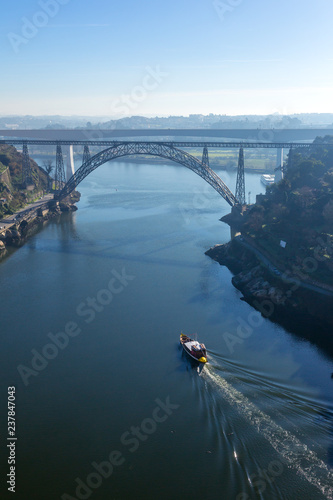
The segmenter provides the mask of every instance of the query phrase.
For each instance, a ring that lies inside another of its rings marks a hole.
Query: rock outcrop
[[[14,225],[3,233],[0,234],[0,256],[4,255],[8,246],[19,247],[24,243],[29,235],[29,232],[38,224],[59,215],[63,212],[68,212],[77,210],[77,207],[71,202],[59,202],[51,199],[43,208],[36,209],[34,213],[30,214],[27,219],[24,219]]]
[[[233,285],[243,293],[243,299],[253,306],[265,316],[289,328],[289,324],[298,325],[315,324],[316,332],[324,330],[326,336],[325,343],[333,353],[333,336],[326,333],[331,332],[333,324],[332,296],[328,293],[317,291],[308,287],[299,280],[281,275],[276,275],[263,265],[251,250],[240,244],[237,238],[224,245],[216,245],[207,251],[206,254],[221,264],[227,266],[234,275],[232,279]]]

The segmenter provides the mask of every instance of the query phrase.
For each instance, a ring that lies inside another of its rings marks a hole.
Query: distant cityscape
[[[72,116],[14,116],[0,116],[0,129],[7,129],[11,130],[22,129],[95,129],[101,128],[106,129],[165,129],[169,128],[180,129],[198,128],[215,129],[247,129],[251,128],[256,129],[260,128],[267,129],[291,129],[316,127],[325,129],[333,127],[333,113],[307,113],[287,115],[276,114],[266,115],[239,115],[235,116],[210,114],[209,115],[193,114],[186,116],[150,117],[134,116],[117,119],[110,119],[106,117]]]

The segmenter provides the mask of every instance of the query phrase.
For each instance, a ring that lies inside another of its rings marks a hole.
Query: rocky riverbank
[[[276,306],[283,305],[290,308],[295,308],[298,304],[297,300],[290,294],[288,294],[289,288],[285,283],[270,274],[268,270],[262,265],[255,255],[249,249],[242,246],[237,239],[235,239],[224,245],[216,245],[205,253],[222,265],[225,265],[235,274],[232,279],[234,286],[239,289],[247,300],[269,301]]]
[[[4,257],[7,253],[7,247],[18,247],[22,246],[38,224],[45,222],[65,212],[76,211],[77,207],[74,203],[79,200],[80,196],[76,191],[75,199],[71,199],[66,201],[60,202],[53,200],[50,201],[41,208],[39,208],[34,212],[8,229],[0,235],[0,259]]]
[[[321,345],[333,355],[333,339],[331,333],[333,325],[332,295],[323,293],[306,288],[299,279],[275,275],[264,265],[250,249],[244,246],[238,237],[226,244],[214,246],[205,253],[207,255],[221,264],[227,266],[234,275],[232,279],[233,285],[242,292],[244,300],[260,311],[263,316],[283,325],[287,329]],[[308,329],[311,324],[314,330]]]

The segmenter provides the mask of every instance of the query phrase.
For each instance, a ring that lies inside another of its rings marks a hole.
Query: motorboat
[[[187,354],[193,359],[199,363],[207,363],[207,357],[206,348],[204,344],[193,339],[182,333],[180,335],[180,343]]]

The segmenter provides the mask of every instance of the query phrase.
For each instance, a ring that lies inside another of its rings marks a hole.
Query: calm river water
[[[7,386],[16,386],[16,495],[9,494],[3,479],[8,472],[6,442],[2,441],[2,497],[23,500],[85,499],[100,500],[241,500],[256,499],[319,500],[333,498],[333,399],[332,360],[316,347],[263,318],[241,299],[241,294],[231,284],[232,273],[203,254],[210,246],[230,240],[230,228],[218,221],[230,208],[211,187],[189,170],[175,165],[151,165],[113,162],[100,167],[80,185],[81,199],[76,213],[64,215],[48,223],[21,248],[0,264],[2,418],[6,414]],[[209,362],[200,373],[183,355],[178,344],[180,330],[206,343]],[[257,174],[246,174],[246,182],[252,198],[263,189]],[[218,172],[234,192],[236,178],[222,171]],[[3,436],[7,437],[6,422],[2,419]]]

